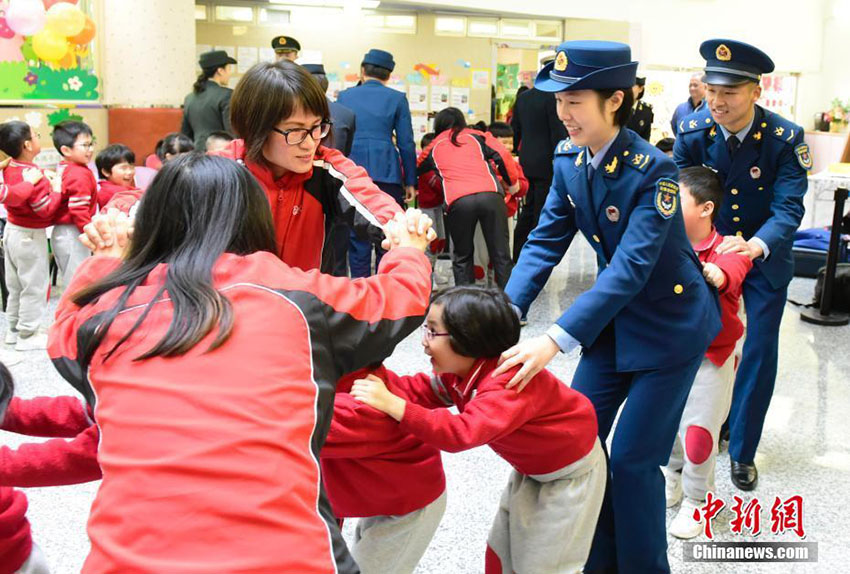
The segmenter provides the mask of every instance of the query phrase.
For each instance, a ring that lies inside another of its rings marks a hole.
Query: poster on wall
[[[483,69],[477,69],[472,71],[472,87],[475,89],[490,89],[490,75],[489,70]]]
[[[80,0],[76,3],[45,0],[0,0],[0,101],[7,103],[18,101],[54,100],[95,101],[100,97],[94,59],[94,47],[99,35],[92,17],[92,0]]]
[[[795,105],[797,78],[793,75],[772,74],[762,76],[762,95],[757,103],[762,106],[789,119],[795,119]]]
[[[240,46],[237,50],[237,71],[236,69],[237,74],[244,74],[259,61],[259,52],[257,47]]]
[[[270,47],[259,47],[259,55],[260,61],[265,62],[272,63],[276,61],[276,57],[274,49]]]
[[[430,107],[432,112],[438,112],[448,107],[449,107],[450,95],[450,88],[447,86],[433,85],[431,88]]]
[[[411,118],[413,130],[414,141],[418,144],[422,137],[424,135],[429,132],[429,128],[430,124],[427,114],[412,114]]]
[[[427,85],[410,84],[408,88],[409,92],[409,103],[411,112],[428,112],[428,89]]]
[[[465,87],[451,87],[451,106],[459,109],[465,113],[469,110],[469,105],[470,89]]]

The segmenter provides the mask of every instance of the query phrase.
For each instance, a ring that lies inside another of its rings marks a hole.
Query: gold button
[[[623,152],[624,157],[628,156],[630,152],[627,150]]]
[[[733,210],[737,210],[739,209],[739,205],[738,204],[734,204],[731,206]]]
[[[741,237],[743,235],[742,231],[737,231],[736,234],[736,236]]]
[[[736,222],[740,222],[740,217],[736,216],[737,217],[733,217],[733,221]]]
[[[763,128],[767,127],[767,123],[766,122],[762,122],[761,125],[762,129]]]
[[[600,242],[600,238],[596,235],[594,234],[592,237],[594,241],[598,243]]]
[[[763,188],[765,187],[762,186],[758,187],[759,192],[760,191],[762,191],[765,189]]]
[[[682,294],[684,290],[683,286],[681,284],[677,284],[674,288],[674,293],[678,295],[678,294]]]
[[[739,192],[738,189],[733,189],[735,188],[731,189],[731,194],[734,195],[738,195]]]

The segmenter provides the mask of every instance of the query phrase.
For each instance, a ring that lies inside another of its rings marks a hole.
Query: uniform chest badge
[[[671,179],[666,178],[662,178],[658,180],[656,187],[655,202],[656,211],[665,219],[669,219],[677,212],[679,187],[677,182]]]
[[[619,209],[615,206],[611,205],[611,206],[606,207],[606,217],[610,222],[615,223],[619,221],[620,217],[620,213]]]
[[[761,174],[761,169],[757,166],[753,166],[750,170],[750,174],[752,179],[756,179],[760,178]]]

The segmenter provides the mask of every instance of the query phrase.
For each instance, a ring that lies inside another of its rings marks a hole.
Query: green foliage
[[[51,127],[55,126],[64,121],[70,120],[79,121],[83,121],[83,117],[77,114],[73,114],[69,108],[64,108],[55,112],[48,114],[48,122]]]
[[[5,100],[19,100],[27,98],[35,91],[36,87],[28,85],[24,80],[30,70],[26,62],[7,62],[0,62],[0,101]]]
[[[29,99],[95,100],[98,96],[98,78],[89,71],[81,68],[61,69],[54,69],[44,66],[32,69],[38,76],[37,91],[25,98]]]

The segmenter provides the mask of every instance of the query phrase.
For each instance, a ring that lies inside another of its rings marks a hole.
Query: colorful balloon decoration
[[[24,36],[32,35],[39,31],[44,27],[46,20],[46,14],[42,0],[10,0],[9,6],[6,12],[6,22],[9,28],[17,34]]]
[[[32,46],[35,53],[40,59],[49,62],[56,62],[65,57],[69,50],[69,45],[65,37],[54,34],[52,31],[46,28],[32,36]]]
[[[73,4],[66,2],[59,2],[54,4],[47,10],[45,28],[58,36],[67,37],[71,37],[75,36],[83,31],[86,24],[86,17],[80,9]]]
[[[67,38],[72,44],[83,45],[89,43],[95,37],[96,31],[96,27],[94,22],[90,17],[86,16],[85,19],[85,24],[83,30],[77,34]]]

